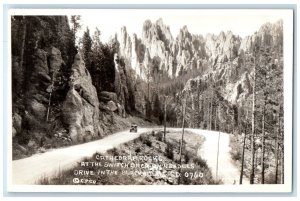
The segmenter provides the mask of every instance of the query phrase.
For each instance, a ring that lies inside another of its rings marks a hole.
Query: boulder
[[[26,154],[28,151],[24,146],[17,144],[13,144],[17,147],[15,149],[20,151],[22,154]]]
[[[117,109],[118,107],[117,111],[118,109],[118,115],[124,118],[126,117],[125,111],[123,106],[121,104],[117,103]]]
[[[29,110],[33,116],[34,116],[39,119],[43,119],[45,118],[47,109],[45,105],[41,103],[34,99],[32,99],[30,103],[30,107]]]
[[[13,126],[12,129],[12,137],[14,138],[16,136],[17,132],[15,128]]]
[[[45,153],[46,152],[46,148],[42,147],[41,147],[38,149],[38,153]]]
[[[26,145],[30,148],[33,149],[37,147],[37,145],[35,141],[33,140],[29,140],[28,144]]]
[[[101,92],[100,92],[99,96],[99,100],[102,101],[106,102],[108,101],[112,101],[117,102],[117,94],[113,92],[103,91]]]
[[[21,132],[22,126],[22,118],[18,113],[14,113],[13,116],[13,127],[17,133],[20,132]]]
[[[118,110],[117,104],[116,103],[112,101],[108,101],[107,103],[107,107],[110,111],[115,112],[117,110]]]

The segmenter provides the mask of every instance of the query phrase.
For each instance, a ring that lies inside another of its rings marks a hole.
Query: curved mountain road
[[[232,159],[231,159],[229,143],[230,141],[230,136],[229,134],[216,131],[211,131],[195,129],[186,129],[196,134],[202,135],[206,139],[198,153],[202,158],[206,160],[208,165],[211,169],[214,178],[218,180],[222,180],[223,184],[239,184],[240,174],[240,167],[236,167],[233,163]],[[243,180],[243,184],[249,184],[249,180],[244,175]],[[217,150],[219,145],[219,151]],[[220,134],[220,139],[218,138]]]
[[[100,153],[104,153],[108,150],[121,144],[132,140],[140,136],[140,134],[147,132],[152,130],[154,128],[139,128],[137,133],[130,133],[127,129],[127,131],[118,132],[96,141],[86,143],[65,148],[61,148],[53,150],[40,154],[36,154],[30,157],[18,160],[14,160],[12,163],[12,183],[17,185],[36,184],[38,180],[45,176],[49,177],[50,176],[59,173],[59,171],[68,169],[76,165],[78,161],[85,157],[90,157],[96,152]]]
[[[121,144],[132,140],[138,137],[143,133],[153,130],[155,128],[139,128],[138,133],[131,133],[127,131],[118,132],[99,140],[69,147],[52,150],[45,153],[34,155],[30,157],[18,160],[14,160],[12,163],[12,185],[25,185],[36,184],[38,180],[45,176],[49,177],[58,173],[62,170],[65,170],[72,167],[77,164],[78,161],[85,157],[91,157],[95,152],[104,153],[108,150]],[[221,132],[220,136],[219,157],[218,159],[219,163],[218,178],[223,180],[223,184],[237,184],[239,180],[239,168],[233,165],[230,155],[229,140],[229,135]],[[203,135],[206,139],[202,147],[198,152],[207,162],[212,171],[214,177],[216,178],[217,154],[218,136],[218,132],[195,129],[186,129],[196,134]],[[180,128],[171,128],[167,130],[180,131]],[[247,183],[245,177],[243,183]]]

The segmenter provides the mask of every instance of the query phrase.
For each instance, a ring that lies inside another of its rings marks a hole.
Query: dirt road
[[[136,138],[141,134],[152,130],[152,128],[140,128],[137,133],[131,133],[128,131],[119,132],[112,135],[108,136],[103,139],[91,142],[73,146],[65,148],[62,148],[46,152],[47,153],[37,154],[30,157],[18,160],[14,160],[12,163],[12,184],[35,184],[38,180],[44,176],[56,175],[59,171],[67,169],[73,167],[80,160],[85,157],[91,157],[95,152],[104,153],[108,150],[121,144],[132,140]]]
[[[38,180],[44,176],[48,177],[56,174],[73,166],[84,157],[91,157],[95,152],[104,153],[108,150],[121,144],[132,140],[138,137],[140,134],[151,131],[154,128],[140,128],[138,133],[131,133],[128,131],[119,132],[100,140],[70,147],[57,149],[41,154],[37,154],[27,158],[16,160],[12,162],[12,184],[35,184]],[[220,133],[220,136],[218,166],[218,175],[216,175],[218,144],[218,138],[219,134],[218,132],[195,129],[186,129],[198,135],[203,135],[206,139],[198,153],[202,158],[206,159],[209,167],[210,167],[215,178],[222,179],[224,184],[238,184],[239,180],[239,168],[233,165],[230,155],[229,140],[229,135],[224,133]],[[170,131],[180,131],[180,128],[171,128]],[[243,183],[249,183],[245,177]]]
[[[210,131],[195,129],[186,129],[194,133],[204,136],[206,139],[203,144],[201,149],[198,152],[199,155],[206,160],[208,165],[211,169],[214,178],[223,180],[223,184],[239,184],[240,172],[240,167],[236,167],[233,163],[231,158],[230,151],[229,143],[230,139],[230,135],[225,133],[220,132],[219,149],[219,155],[217,159],[218,151],[218,144],[219,132],[215,131]],[[244,176],[243,180],[243,184],[249,184],[249,180]],[[217,165],[219,170],[217,172]],[[218,160],[218,164],[217,163]]]

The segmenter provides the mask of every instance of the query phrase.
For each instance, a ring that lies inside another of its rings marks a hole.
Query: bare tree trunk
[[[183,146],[184,135],[185,127],[185,118],[186,102],[186,97],[185,97],[182,104],[182,135],[180,147],[180,151],[179,156],[180,156],[179,161],[181,165],[182,152]]]
[[[284,184],[284,150],[282,146],[281,151],[281,184]]]
[[[265,156],[264,158],[265,154],[265,104],[264,102],[263,108],[262,123],[262,149],[261,164],[261,183],[264,184],[264,181],[265,177],[264,179],[265,165]]]
[[[280,129],[280,106],[279,104],[278,120],[278,131],[276,135],[275,151],[275,182],[277,185],[278,181],[278,169],[279,153],[279,138],[281,130]]]
[[[281,184],[284,184],[284,137],[282,132],[281,139],[282,144],[281,147]]]
[[[220,137],[220,130],[219,132],[218,139],[218,143],[217,156],[217,160],[216,175],[216,179],[218,182],[218,170],[219,156],[219,151]],[[216,112],[215,123],[216,125],[217,115],[217,109],[219,109],[218,105],[216,108]]]
[[[206,107],[207,105],[207,112],[205,116],[206,118],[205,117],[206,124],[206,128],[205,129],[209,130],[209,113],[210,109],[209,106],[210,108],[210,104],[207,97],[206,99],[205,97],[205,103],[204,103]]]
[[[150,88],[149,84],[150,86],[149,80],[148,78],[148,84],[147,82],[148,90],[147,88],[148,92],[148,99],[150,102]]]
[[[47,110],[46,121],[47,123],[49,120],[49,116],[50,112],[51,100],[52,92],[51,90],[49,97]]]
[[[192,111],[190,123],[190,127],[194,128],[195,126],[195,108],[194,97],[192,94],[191,97],[192,105],[191,103],[192,107],[192,109],[191,113]]]
[[[265,182],[265,116],[266,104],[267,98],[266,91],[264,88],[263,93],[263,100],[262,117],[262,148],[261,165],[261,183],[264,184]],[[264,82],[266,86],[267,84],[267,71],[264,75]]]
[[[185,128],[185,115],[186,101],[186,97],[183,98],[182,107],[182,137],[180,142],[180,146],[179,161],[180,166],[183,163],[181,162],[183,147],[184,134]],[[178,177],[178,186],[181,182],[181,177]],[[179,172],[181,172],[181,166],[179,169]]]
[[[204,129],[209,130],[209,103],[206,102],[208,101],[207,98],[204,98],[204,108],[205,112],[203,113],[204,117],[204,125],[207,127],[204,127]]]
[[[25,17],[23,15],[22,26],[22,33],[21,42],[20,57],[20,69],[24,68],[23,67],[24,55],[25,46],[26,32],[26,27],[27,29]]]
[[[234,114],[235,116],[234,112],[233,110],[232,122],[231,126],[232,124],[232,127],[231,131],[232,129],[232,134],[236,133],[235,132],[235,122],[234,124],[235,120]]]
[[[215,109],[215,117],[214,121],[215,119],[214,124],[214,129],[216,132],[217,128],[217,106]]]
[[[204,124],[202,124],[204,120],[204,115],[202,111],[203,111],[203,106],[204,102],[203,104],[203,98],[200,98],[199,113],[199,128],[202,128],[203,130],[202,125]]]
[[[25,16],[23,16],[22,23],[21,21],[22,25],[21,45],[20,52],[19,71],[22,75],[22,80],[21,78],[20,84],[21,86],[18,85],[16,90],[24,89],[23,88],[23,84],[25,87],[26,85],[24,85],[24,80],[26,79],[26,70],[22,68],[24,68],[24,53],[25,49],[26,35],[26,30],[27,28]]]
[[[254,184],[255,171],[254,167],[255,169],[254,159],[255,161],[255,144],[254,140],[255,126],[255,114],[256,96],[255,97],[256,90],[255,92],[256,84],[256,62],[254,62],[254,75],[253,90],[253,94],[252,111],[252,125],[251,142],[251,163],[250,180],[250,184]]]
[[[216,179],[218,182],[218,169],[219,155],[219,151],[220,137],[220,132],[219,130],[218,139],[218,143],[217,147],[218,145],[217,150],[217,159],[216,172]]]
[[[240,162],[242,162],[241,166],[240,179],[240,184],[242,184],[243,177],[244,165],[244,160],[245,150],[246,136],[246,132],[247,132],[245,127],[245,130],[243,142],[243,146],[242,157],[242,161]]]
[[[198,115],[197,124],[197,128],[200,128],[200,124],[201,116],[200,117],[201,113],[200,114],[201,110],[201,105],[200,94],[200,90],[198,86],[197,96],[198,106],[197,110],[198,108]]]
[[[164,106],[164,142],[166,142],[166,119],[167,113],[166,115],[167,111],[167,97],[165,97]]]
[[[278,146],[279,148],[278,143],[278,132],[276,136],[275,147],[275,184],[279,183],[278,182],[278,153],[279,155]]]
[[[210,106],[209,119],[209,130],[212,130],[212,110],[213,112],[212,103],[212,97],[210,100]]]

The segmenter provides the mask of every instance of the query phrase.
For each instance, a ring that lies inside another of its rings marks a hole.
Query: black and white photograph
[[[10,12],[9,21],[11,80],[11,130],[7,136],[9,144],[9,188],[13,191],[47,191],[51,192],[76,191],[110,192],[119,191],[152,191],[159,192],[172,191],[213,192],[290,192],[292,184],[292,105],[293,11],[286,9],[259,9],[113,9],[67,10],[17,9]]]

